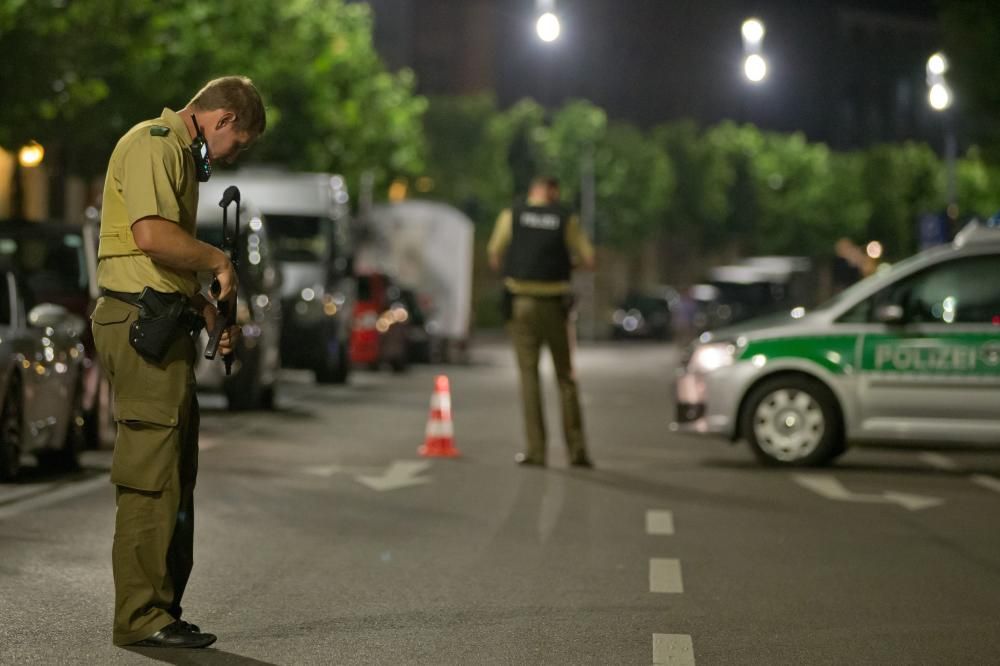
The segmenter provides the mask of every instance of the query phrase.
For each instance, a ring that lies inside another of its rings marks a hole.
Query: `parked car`
[[[217,174],[218,183],[238,186],[243,196],[255,202],[260,209],[282,273],[281,300],[282,317],[281,360],[286,367],[311,369],[319,383],[345,383],[350,371],[348,349],[355,285],[353,274],[353,244],[348,192],[343,177],[333,174],[295,173],[277,169],[255,168]]]
[[[15,269],[24,279],[25,288],[29,290],[36,302],[53,303],[84,319],[88,318],[99,296],[96,280],[98,229],[96,224],[75,225],[57,222],[39,222],[20,220],[0,220],[0,262]],[[87,448],[112,447],[116,433],[110,384],[102,369],[95,350],[91,330],[87,325],[81,335],[85,350],[83,365],[85,444]]]
[[[357,298],[354,307],[352,333],[350,343],[350,358],[354,365],[375,369],[387,363],[394,372],[402,372],[408,368],[409,313],[401,301],[401,289],[382,273],[358,276]]]
[[[776,312],[786,312],[795,307],[809,308],[816,304],[817,287],[815,274],[810,261],[804,257],[782,256],[747,257],[735,264],[714,267],[709,270],[707,282],[694,285],[689,291],[688,295],[693,304],[692,325],[696,333],[720,328]]]
[[[705,333],[687,352],[675,383],[676,430],[715,435],[735,441],[745,439],[760,462],[777,465],[822,465],[841,455],[849,444],[863,442],[1000,443],[1000,264],[1000,228],[972,222],[948,245],[932,248],[858,282],[811,312],[803,308]]]
[[[237,322],[242,328],[243,336],[235,351],[235,360],[229,377],[225,373],[225,365],[218,359],[209,361],[199,352],[195,370],[198,385],[201,390],[221,391],[226,395],[229,410],[272,408],[276,395],[281,362],[281,276],[262,214],[251,199],[243,197],[240,208],[238,247],[238,293]],[[223,212],[218,203],[225,188],[224,182],[217,185],[201,185],[196,231],[199,239],[219,247],[223,244]],[[231,235],[235,220],[235,206],[230,206],[228,222]],[[200,352],[207,344],[209,331],[202,331],[198,348]],[[208,292],[210,276],[205,276],[204,292]]]
[[[674,309],[678,306],[680,296],[672,287],[662,287],[654,290],[636,291],[629,293],[612,315],[612,339],[646,339],[669,340],[673,337]]]
[[[75,466],[77,453],[84,443],[83,368],[85,352],[81,337],[88,323],[59,304],[45,303],[36,305],[18,271],[0,267],[0,481],[10,481],[18,475],[23,454],[34,454],[41,463],[54,463],[67,467]]]

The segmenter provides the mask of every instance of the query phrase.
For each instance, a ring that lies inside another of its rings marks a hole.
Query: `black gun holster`
[[[130,326],[129,342],[138,353],[151,362],[158,363],[163,361],[174,341],[182,334],[196,335],[205,325],[204,318],[190,309],[188,299],[180,293],[163,293],[146,287],[139,295],[105,291],[106,295],[125,301],[139,308],[138,318]]]

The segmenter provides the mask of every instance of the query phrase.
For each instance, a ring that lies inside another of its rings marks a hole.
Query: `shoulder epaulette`
[[[155,125],[149,128],[150,135],[154,136],[163,137],[168,135],[170,131],[170,127]]]

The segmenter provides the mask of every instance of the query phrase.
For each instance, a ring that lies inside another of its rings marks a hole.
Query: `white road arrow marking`
[[[303,471],[308,474],[323,477],[331,477],[335,474],[346,471],[341,465],[318,465],[303,468]]]
[[[428,469],[432,464],[427,461],[394,461],[381,476],[369,476],[359,475],[354,477],[357,481],[376,491],[384,491],[393,490],[405,487],[429,483],[431,479],[427,477],[417,477],[420,473]]]
[[[834,476],[818,475],[792,475],[793,480],[800,485],[828,499],[839,501],[871,503],[887,503],[896,504],[911,511],[926,509],[943,504],[944,500],[939,498],[887,491],[880,494],[855,493],[849,490],[838,480]]]

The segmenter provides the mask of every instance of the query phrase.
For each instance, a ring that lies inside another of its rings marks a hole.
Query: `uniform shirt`
[[[180,115],[165,108],[159,118],[142,122],[135,126],[120,139],[111,156],[105,182],[100,231],[99,261],[97,274],[99,287],[117,291],[135,293],[147,286],[162,292],[179,292],[191,298],[200,288],[196,272],[174,270],[154,262],[139,250],[132,234],[132,224],[144,217],[157,216],[178,224],[191,235],[195,234],[196,214],[198,203],[198,185],[194,163],[189,150],[191,137]]]
[[[567,293],[572,289],[569,281],[548,282],[521,280],[508,277],[504,281],[505,286],[513,294],[529,296],[553,296]],[[592,261],[594,254],[593,247],[581,228],[578,216],[573,214],[566,223],[565,232],[565,240],[575,263]],[[489,256],[500,261],[510,244],[513,234],[511,209],[506,209],[501,212],[496,221],[487,249]],[[544,201],[528,199],[527,205],[547,205]]]

